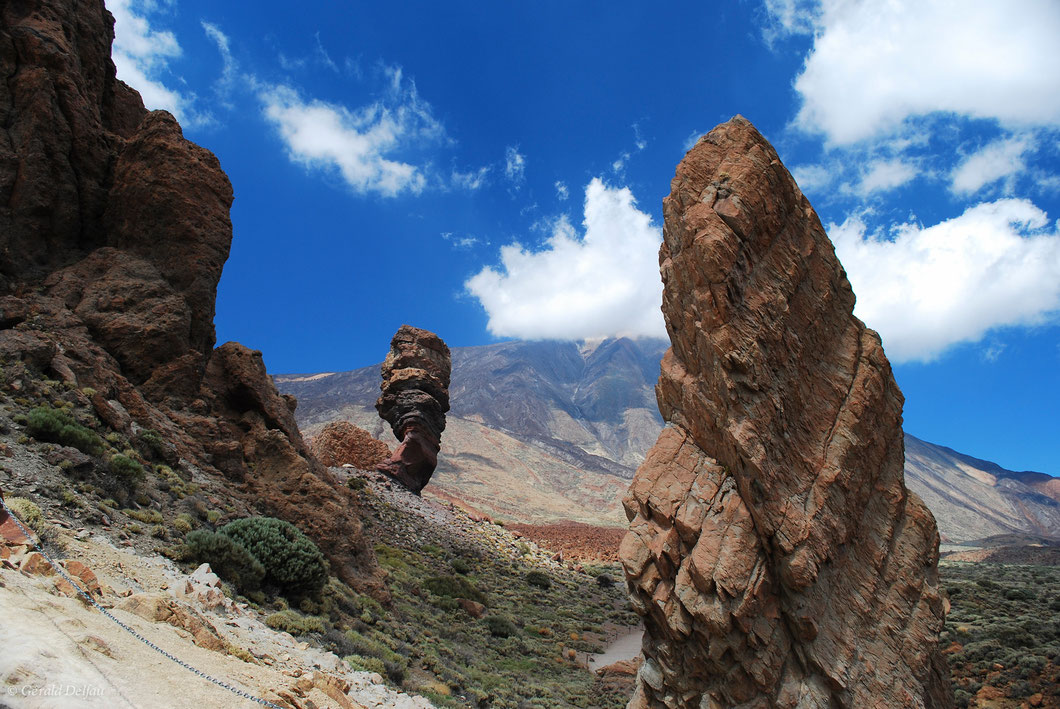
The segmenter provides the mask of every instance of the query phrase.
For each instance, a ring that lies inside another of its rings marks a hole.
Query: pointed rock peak
[[[877,335],[853,316],[854,295],[819,220],[770,145],[746,119],[736,117],[705,135],[681,161],[664,204],[664,242],[660,250],[664,314],[671,342],[656,390],[661,413],[668,424],[637,473],[624,503],[632,525],[620,549],[634,605],[645,621],[644,663],[631,707],[953,706],[947,668],[937,645],[945,611],[937,576],[938,534],[931,512],[903,485],[902,398]]]

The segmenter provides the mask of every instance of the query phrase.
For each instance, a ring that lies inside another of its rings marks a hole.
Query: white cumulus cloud
[[[966,158],[951,172],[951,190],[958,194],[972,194],[989,184],[1020,172],[1026,167],[1022,157],[1031,147],[1031,141],[1026,137],[1013,137],[994,141]]]
[[[595,177],[585,189],[583,231],[580,235],[564,217],[555,223],[543,250],[531,252],[518,243],[502,247],[500,269],[486,267],[466,282],[467,291],[479,300],[489,316],[488,329],[496,336],[529,339],[584,339],[612,336],[666,336],[660,308],[662,288],[658,267],[658,252],[662,234],[649,215],[638,210],[630,189],[610,187]]]
[[[965,0],[956,3],[943,0],[821,0],[819,4],[781,0],[766,1],[773,22],[766,32],[780,28],[793,32],[814,30],[813,47],[794,85],[803,101],[795,123],[807,131],[820,132],[833,144],[845,144],[884,135],[899,129],[906,118],[940,112],[951,112],[975,118],[995,119],[1008,126],[1044,125],[1060,123],[1060,3],[1053,0]]]
[[[866,196],[875,192],[886,191],[894,189],[913,179],[917,173],[913,166],[899,159],[880,159],[869,164],[866,171],[862,175],[856,190],[861,196]]]
[[[840,225],[829,225],[829,232],[857,297],[856,314],[880,333],[891,361],[930,361],[957,343],[979,341],[989,331],[997,327],[1040,324],[1056,317],[1060,308],[1060,232],[1055,224],[1050,229],[1046,213],[1027,200],[1005,199],[971,206],[961,215],[929,227],[909,223],[893,227],[890,234],[866,234],[866,225],[855,215]]]
[[[291,159],[314,168],[337,170],[345,182],[357,193],[375,192],[385,196],[394,196],[403,192],[419,193],[427,185],[424,171],[415,165],[396,159],[392,155],[420,141],[437,139],[445,134],[443,128],[431,115],[430,106],[419,98],[414,85],[403,90],[400,68],[390,73],[392,84],[389,103],[377,102],[355,109],[314,99],[306,99],[293,87],[281,85],[262,88],[259,93],[265,117],[274,125],[287,147]]]

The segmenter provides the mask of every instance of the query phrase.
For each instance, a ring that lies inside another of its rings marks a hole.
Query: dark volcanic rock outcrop
[[[937,579],[938,535],[932,514],[903,484],[902,399],[877,335],[852,315],[854,295],[817,216],[769,144],[745,119],[738,117],[708,133],[683,159],[664,204],[665,224],[660,259],[665,290],[663,308],[672,345],[664,359],[656,394],[667,426],[638,471],[625,502],[631,525],[620,552],[635,609],[645,617],[645,661],[632,707],[951,707],[948,671],[936,644],[945,610]]]
[[[400,443],[390,458],[379,465],[377,469],[394,478],[417,494],[426,486],[436,467],[441,435],[445,427],[445,414],[449,409],[449,391],[451,364],[450,350],[435,333],[403,324],[392,339],[390,350],[382,366],[382,393],[375,405],[380,416],[391,425],[394,434]]]
[[[310,447],[317,459],[326,466],[352,465],[360,469],[371,469],[391,457],[391,451],[385,443],[374,438],[366,431],[347,421],[334,421],[324,426],[320,433],[309,441]]]
[[[131,438],[141,429],[154,429],[166,443],[168,460],[206,489],[236,500],[239,513],[266,512],[297,524],[320,544],[343,580],[378,591],[374,557],[363,538],[355,499],[309,453],[293,420],[294,399],[278,395],[258,354],[232,342],[214,351],[214,308],[217,285],[231,244],[232,187],[214,154],[185,139],[176,120],[166,112],[145,110],[138,94],[116,78],[110,55],[114,21],[100,0],[19,0],[0,4],[0,214],[0,357],[6,370],[21,368],[64,381],[106,426]]]

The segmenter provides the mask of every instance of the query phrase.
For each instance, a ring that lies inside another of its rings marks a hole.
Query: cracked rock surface
[[[917,496],[906,490],[903,477],[902,398],[877,334],[853,316],[854,293],[818,218],[773,149],[748,121],[738,116],[703,137],[679,165],[664,205],[665,222],[660,261],[664,286],[663,309],[672,346],[663,359],[656,393],[666,426],[637,473],[624,503],[631,525],[620,551],[634,607],[645,621],[644,662],[630,707],[952,707],[947,666],[936,644],[945,613],[937,572],[939,538],[934,518]]]

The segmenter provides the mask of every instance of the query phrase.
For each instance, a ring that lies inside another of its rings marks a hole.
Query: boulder
[[[390,457],[391,451],[385,443],[374,438],[366,431],[347,421],[333,421],[324,426],[320,433],[309,441],[309,447],[320,462],[325,466],[334,467],[349,465],[362,470],[371,470]]]
[[[634,609],[645,619],[644,656],[632,707],[952,707],[947,665],[937,645],[945,611],[937,570],[939,536],[931,513],[903,484],[902,398],[877,334],[853,316],[854,295],[820,221],[771,146],[748,121],[738,116],[703,137],[681,162],[664,203],[664,242],[660,250],[664,314],[672,345],[663,360],[656,393],[666,426],[635,476],[624,503],[631,526],[619,549]]]

